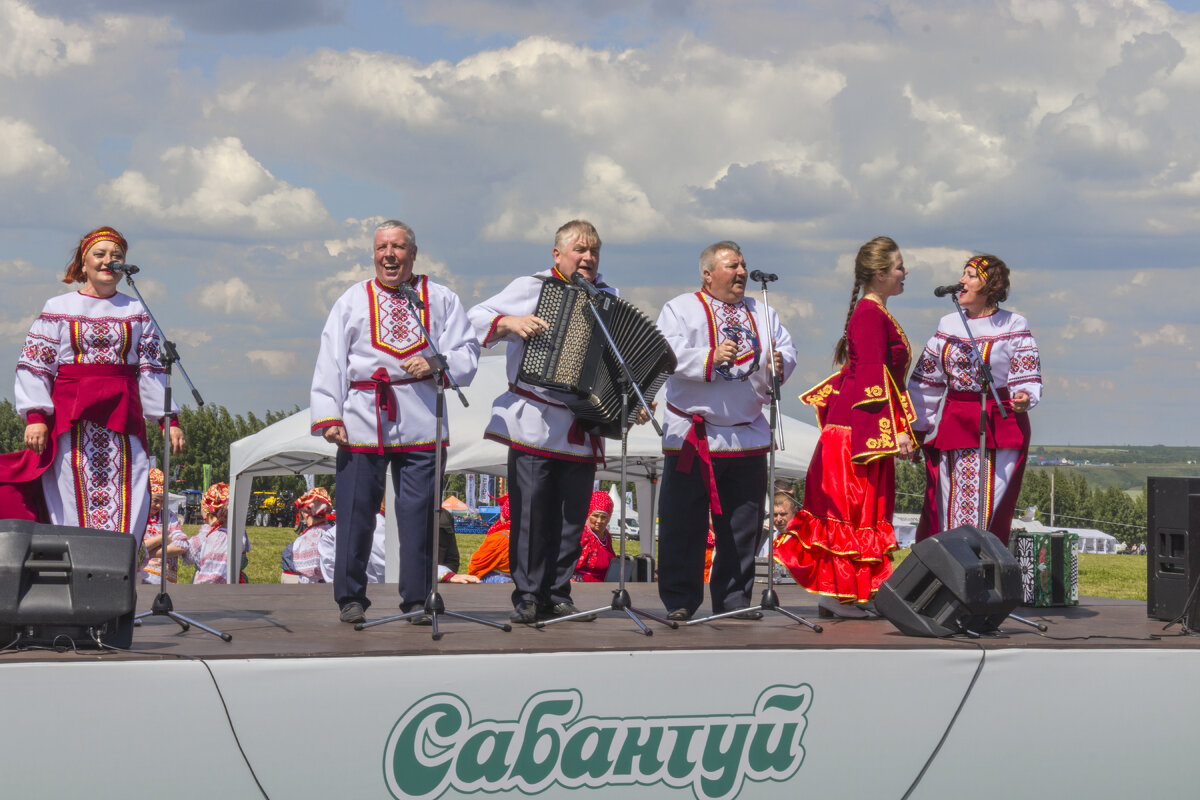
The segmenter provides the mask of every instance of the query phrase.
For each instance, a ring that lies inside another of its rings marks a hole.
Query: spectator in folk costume
[[[479,578],[469,573],[462,573],[458,572],[461,562],[453,520],[453,515],[446,509],[442,508],[438,510],[439,522],[438,549],[438,580],[443,583],[472,584],[481,582]]]
[[[334,557],[336,529],[332,514],[333,502],[325,487],[315,487],[296,500],[295,504],[305,529],[294,541],[285,547],[282,555],[284,582],[307,583],[321,583],[327,581],[321,569],[323,561],[332,561]]]
[[[958,282],[964,288],[957,298],[966,315],[970,332],[991,372],[996,391],[1008,415],[1002,420],[994,398],[988,392],[984,465],[979,464],[979,431],[982,373],[958,310],[943,317],[914,369],[908,385],[917,417],[913,424],[918,440],[924,442],[927,468],[927,490],[916,540],[964,525],[978,526],[981,475],[984,496],[988,498],[984,527],[1007,544],[1030,443],[1028,411],[1039,403],[1042,387],[1039,350],[1024,316],[998,307],[1007,299],[1011,276],[1005,261],[986,253],[969,259]],[[945,402],[935,436],[929,438],[940,402]]]
[[[334,303],[323,331],[311,388],[312,432],[338,445],[336,497],[337,534],[333,585],[341,621],[361,623],[370,604],[366,592],[377,510],[384,495],[385,474],[391,465],[397,518],[405,522],[400,528],[399,608],[405,613],[421,608],[432,588],[432,528],[443,476],[435,474],[435,390],[430,346],[413,318],[417,314],[447,361],[448,370],[462,386],[470,385],[478,365],[479,345],[458,297],[449,289],[413,272],[417,246],[413,229],[401,222],[389,219],[377,227],[374,239],[375,278],[353,285]],[[411,290],[425,307],[414,311],[404,296]],[[427,614],[408,618],[412,624],[429,624]],[[449,441],[443,426],[443,448]]]
[[[612,538],[607,528],[614,506],[612,499],[607,492],[593,491],[586,522],[581,539],[581,554],[575,568],[575,580],[583,582],[603,582],[606,578],[609,565],[617,557],[612,545]]]
[[[227,573],[229,534],[226,527],[227,521],[229,489],[226,483],[217,483],[210,486],[203,496],[201,502],[201,511],[204,522],[197,534],[189,540],[187,553],[183,554],[185,562],[195,565],[194,584],[227,584]],[[241,569],[245,568],[247,562],[248,542],[244,541]],[[240,576],[240,582],[247,583],[244,572]]]
[[[478,578],[484,583],[512,583],[509,566],[509,550],[510,524],[509,496],[507,494],[497,498],[500,509],[500,516],[489,528],[482,543],[472,555],[468,567],[468,573]]]
[[[483,346],[505,341],[508,389],[495,400],[484,437],[508,446],[508,479],[511,520],[509,561],[514,585],[512,622],[531,624],[542,618],[565,616],[579,613],[571,598],[571,587],[596,466],[604,463],[603,443],[598,435],[586,435],[565,403],[563,394],[520,381],[518,375],[527,340],[549,330],[550,324],[535,314],[544,281],[570,282],[576,272],[602,292],[617,293],[604,283],[598,271],[602,241],[592,223],[575,219],[558,228],[552,250],[553,268],[515,279],[496,295],[471,308],[468,315]],[[577,621],[594,621],[594,615],[579,617]]]
[[[188,552],[188,536],[183,530],[178,516],[164,506],[164,476],[161,470],[152,467],[149,471],[150,499],[149,516],[142,540],[142,551],[144,556],[139,572],[142,582],[149,584],[161,584],[165,576],[166,583],[177,583],[178,559]],[[162,552],[164,526],[166,530],[167,554],[165,571],[163,565]]]
[[[713,612],[721,613],[749,607],[754,577],[754,558],[763,523],[771,431],[762,409],[770,400],[771,374],[776,371],[785,382],[796,364],[796,352],[789,334],[776,315],[746,295],[747,267],[738,244],[725,240],[706,247],[699,259],[701,290],[676,297],[663,306],[657,323],[678,358],[677,371],[667,380],[663,443],[664,463],[660,505],[659,594],[671,620],[689,620],[702,602],[705,558],[705,515],[711,512],[715,549],[709,581]],[[747,609],[738,618],[760,619],[761,611]],[[768,341],[773,342],[774,364],[767,363]]]
[[[148,437],[146,422],[162,425],[166,373],[160,361],[160,335],[140,301],[116,290],[123,275],[110,266],[125,259],[128,243],[116,229],[105,226],[91,231],[80,239],[62,281],[84,284],[78,291],[50,298],[30,328],[17,364],[14,394],[16,410],[25,419],[24,450],[0,456],[0,516],[142,535],[149,513],[148,476],[150,439],[161,445],[160,433]],[[169,438],[173,453],[182,453],[185,438],[172,417]]]
[[[895,489],[895,456],[911,457],[915,446],[910,427],[914,417],[909,397],[903,388],[912,351],[901,327],[887,310],[887,300],[903,292],[906,272],[898,245],[888,237],[878,237],[861,246],[855,261],[855,278],[843,336],[835,346],[834,363],[841,370],[800,397],[816,407],[821,433],[806,475],[804,502],[785,533],[776,540],[775,559],[788,567],[798,584],[819,595],[819,614],[859,619],[870,615],[860,606],[870,601],[892,570],[890,553],[897,547],[892,523]]]

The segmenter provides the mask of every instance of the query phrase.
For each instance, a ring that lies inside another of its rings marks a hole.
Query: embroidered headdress
[[[316,487],[295,500],[295,505],[300,511],[317,517],[326,516],[332,507],[332,500],[327,490],[323,487]]]
[[[149,480],[150,494],[153,496],[162,496],[164,493],[164,476],[162,471],[156,467],[149,470]]]
[[[211,515],[224,516],[227,511],[226,507],[228,502],[229,488],[226,483],[215,483],[210,486],[203,496],[201,503],[202,513],[207,516]]]

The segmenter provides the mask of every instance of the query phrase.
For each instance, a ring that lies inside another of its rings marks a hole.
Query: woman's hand
[[[899,453],[900,457],[907,459],[911,458],[916,451],[912,438],[906,433],[900,433],[897,437],[897,442],[899,449]]]
[[[172,426],[170,429],[170,441],[172,454],[179,455],[184,451],[185,439],[181,428]]]
[[[24,445],[30,450],[39,455],[43,453],[48,442],[48,426],[44,423],[36,422],[27,424],[24,436]]]
[[[1030,405],[1030,395],[1026,392],[1022,391],[1018,391],[1011,396],[1012,411],[1019,413],[1023,413],[1027,411]]]

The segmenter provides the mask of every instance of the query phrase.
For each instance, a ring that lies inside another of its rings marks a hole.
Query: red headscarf
[[[599,491],[593,491],[588,512],[589,517],[593,512],[600,511],[611,517],[614,508],[614,504],[612,498],[607,492]]]

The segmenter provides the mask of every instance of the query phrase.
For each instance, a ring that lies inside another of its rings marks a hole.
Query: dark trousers
[[[371,604],[366,596],[367,568],[371,555],[376,518],[385,490],[385,474],[390,463],[395,494],[395,513],[399,532],[400,568],[399,580],[400,609],[405,612],[421,607],[432,588],[432,525],[440,494],[440,480],[435,479],[435,452],[431,450],[383,454],[351,452],[339,449],[336,464],[336,548],[334,576],[334,594],[339,607],[351,602],[360,602],[366,609]]]
[[[526,453],[510,448],[508,459],[510,527],[509,556],[511,574],[515,587],[511,596],[514,606],[522,602],[531,602],[542,608],[570,600],[570,581],[581,551],[580,539],[586,518],[595,477],[595,464],[567,461]]]
[[[767,483],[767,464],[765,455],[712,458],[718,494],[723,513],[712,517],[715,547],[710,583],[713,612],[718,613],[750,605],[754,575],[755,545],[762,527]],[[667,611],[683,607],[693,614],[703,601],[703,577],[708,526],[709,496],[699,458],[694,457],[691,472],[678,472],[679,457],[668,455],[665,460],[659,508],[659,595]]]

